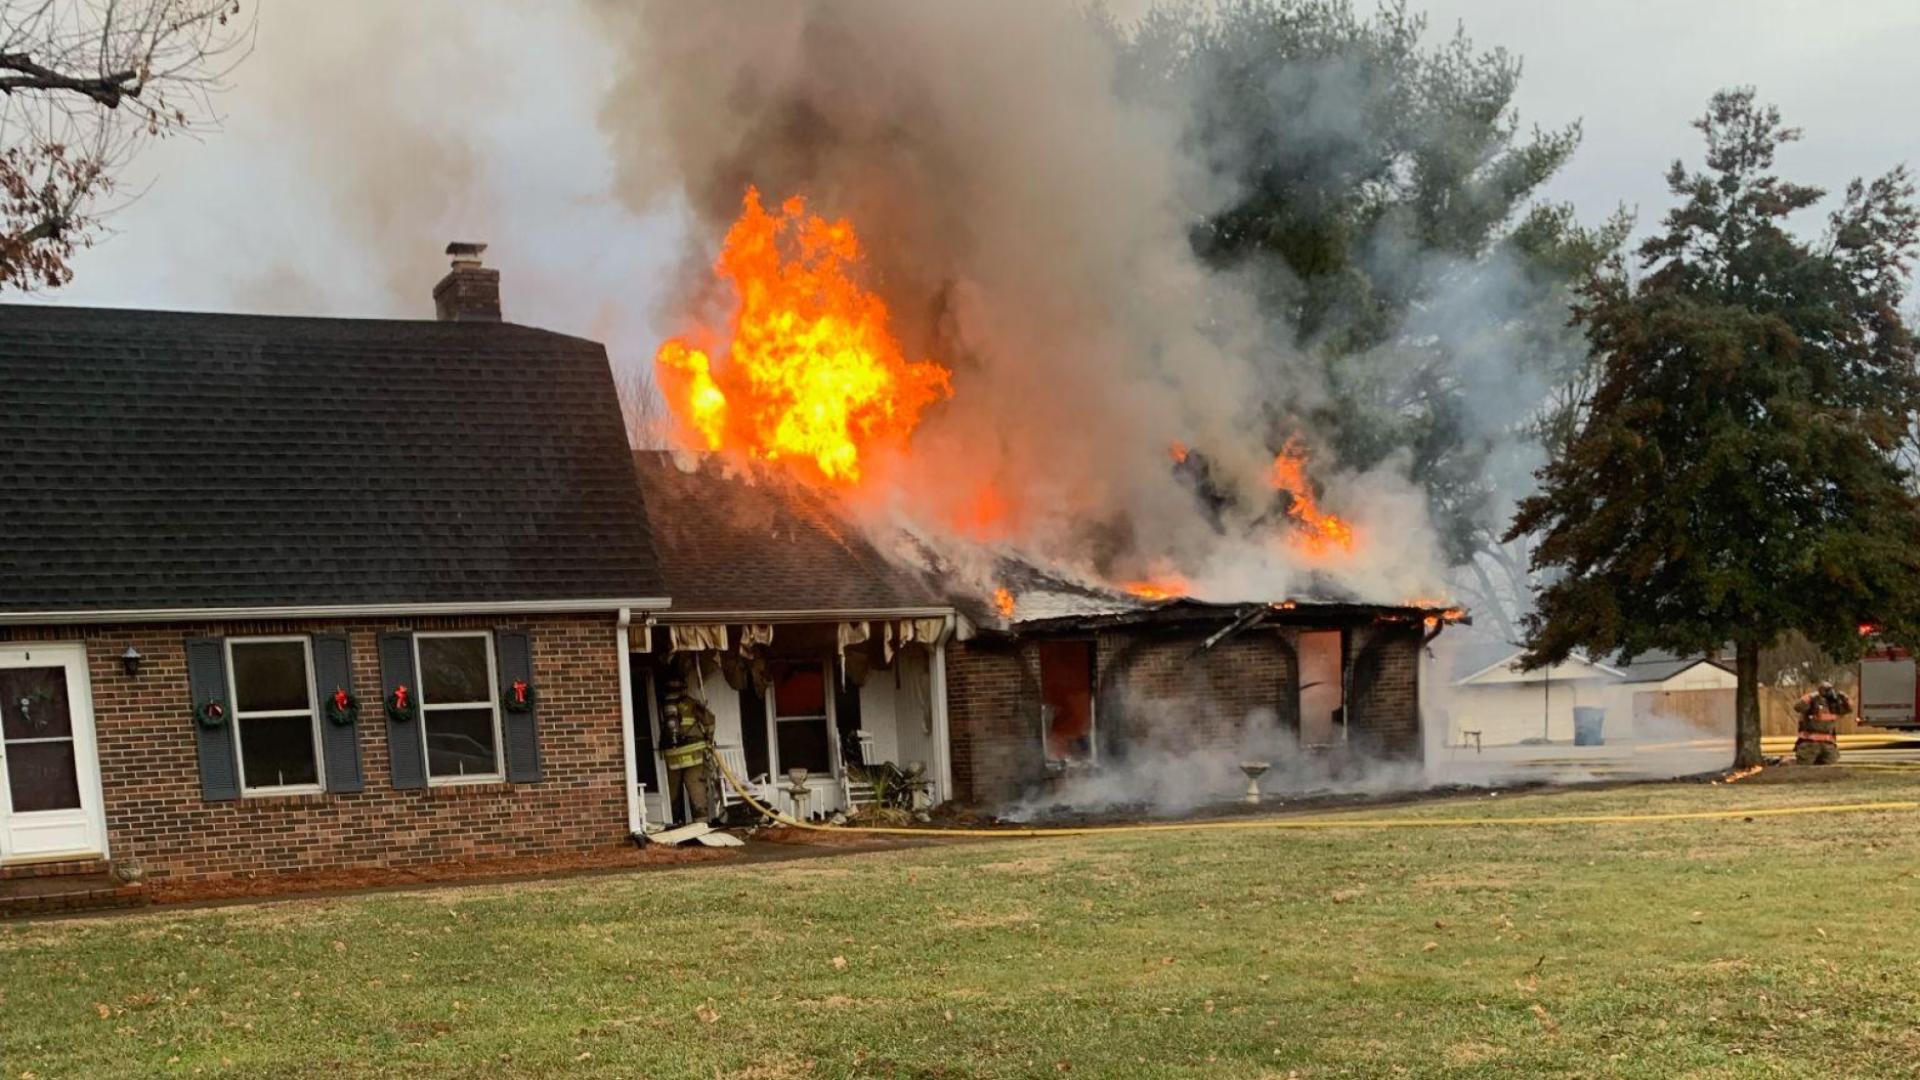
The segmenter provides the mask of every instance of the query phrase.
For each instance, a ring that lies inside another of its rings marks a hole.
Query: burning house
[[[693,809],[673,802],[666,712],[694,699],[711,715],[713,755],[744,792],[783,811],[830,815],[879,800],[883,780],[916,807],[951,801],[1003,809],[1090,777],[1155,788],[1171,777],[1213,799],[1232,790],[1193,781],[1194,753],[1257,745],[1302,761],[1417,755],[1416,652],[1447,614],[1420,604],[1200,602],[1175,578],[1089,585],[1027,564],[990,591],[910,530],[878,530],[858,482],[876,447],[831,424],[745,454],[630,451],[605,351],[593,342],[502,322],[497,273],[480,265],[478,245],[457,245],[431,321],[288,318],[17,306],[0,309],[0,448],[10,477],[0,532],[0,873],[81,880],[62,903],[113,902],[128,877],[175,880],[562,854],[615,843]],[[1302,486],[1283,511],[1312,546],[1351,540]],[[858,340],[823,364],[852,378],[870,358]],[[718,386],[705,399],[727,432],[740,416]]]

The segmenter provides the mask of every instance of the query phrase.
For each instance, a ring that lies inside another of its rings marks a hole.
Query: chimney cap
[[[481,256],[489,245],[483,242],[470,242],[456,241],[448,244],[444,252],[451,257],[453,266],[480,266]]]

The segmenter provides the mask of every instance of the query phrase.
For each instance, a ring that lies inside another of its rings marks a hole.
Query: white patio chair
[[[878,799],[875,785],[863,776],[856,777],[853,768],[843,762],[841,772],[842,790],[847,812],[852,813],[865,806],[874,804]],[[859,758],[863,769],[876,765],[873,737],[862,728],[853,733],[860,751]]]

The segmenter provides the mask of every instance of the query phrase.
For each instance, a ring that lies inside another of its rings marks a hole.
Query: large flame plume
[[[890,328],[886,302],[856,279],[863,249],[851,223],[810,214],[802,197],[789,197],[775,214],[764,209],[758,190],[749,187],[740,217],[728,232],[715,271],[732,289],[736,303],[724,337],[702,330],[665,341],[655,355],[661,385],[686,437],[709,450],[728,450],[763,460],[791,462],[836,485],[860,482],[864,465],[880,451],[903,448],[926,407],[950,394],[948,370],[934,362],[908,360]]]
[[[1297,436],[1288,439],[1272,463],[1271,486],[1289,497],[1288,515],[1297,527],[1293,541],[1301,551],[1312,557],[1326,557],[1352,554],[1356,548],[1357,538],[1353,525],[1335,514],[1327,512],[1319,506],[1307,474],[1308,458],[1304,444]]]
[[[811,213],[803,196],[791,196],[771,212],[750,186],[713,269],[732,302],[723,328],[700,326],[662,343],[655,356],[660,383],[684,444],[779,465],[812,482],[866,494],[887,482],[873,475],[875,461],[912,452],[910,444],[926,409],[953,394],[950,370],[935,361],[907,359],[884,299],[863,278],[864,250],[852,222]],[[1251,525],[1303,565],[1336,565],[1354,555],[1360,540],[1353,524],[1322,507],[1308,474],[1310,461],[1304,440],[1289,438],[1271,464],[1266,487],[1280,500],[1279,515]],[[959,494],[937,502],[942,527],[971,543],[1020,549],[1020,509],[1029,494],[1004,487],[1020,479],[969,475],[964,460],[947,474]],[[1105,587],[1151,602],[1194,595],[1196,585],[1175,561],[1160,555],[1129,573],[1114,573]],[[1187,468],[1194,451],[1177,440],[1168,447],[1171,469]],[[991,589],[994,606],[1010,618],[1016,597],[1001,584]]]

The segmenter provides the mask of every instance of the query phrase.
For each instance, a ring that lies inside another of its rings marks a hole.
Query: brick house
[[[1275,716],[1306,746],[1358,746],[1381,756],[1418,756],[1417,658],[1437,613],[1348,603],[1148,603],[1092,592],[1046,610],[1036,589],[1009,620],[880,550],[821,494],[767,470],[731,473],[716,462],[630,449],[605,350],[597,343],[501,321],[497,272],[480,266],[478,245],[454,245],[433,321],[302,318],[0,305],[0,879],[119,872],[170,881],[571,853],[616,843],[683,812],[661,792],[660,708],[668,681],[681,678],[716,712],[719,756],[761,799],[792,812],[795,776],[808,812],[832,813],[873,797],[871,771],[885,764],[925,781],[921,801],[1005,805],[1067,773],[1100,768],[1156,741],[1228,746],[1253,716]]]
[[[0,872],[12,877],[113,864],[153,879],[191,880],[249,873],[403,865],[450,858],[543,855],[623,842],[636,815],[625,776],[629,624],[667,606],[603,346],[500,321],[497,272],[480,267],[475,246],[457,246],[431,321],[294,318],[4,305],[0,322],[0,706]]]
[[[1068,775],[1124,762],[1134,755],[1232,750],[1246,741],[1254,724],[1276,725],[1302,753],[1359,754],[1371,759],[1415,761],[1422,755],[1418,677],[1422,650],[1440,625],[1441,615],[1423,608],[1328,602],[1213,604],[1182,599],[1142,604],[1080,596],[1075,613],[1026,616],[1027,599],[1011,621],[984,619],[947,660],[955,797],[979,805],[1002,805],[1021,799]]]

